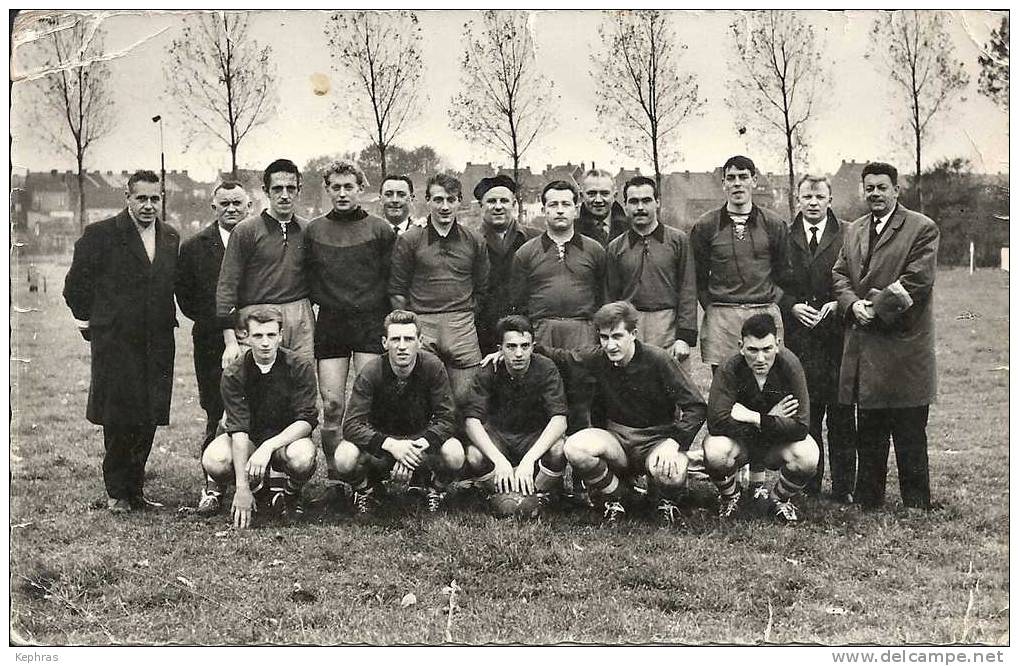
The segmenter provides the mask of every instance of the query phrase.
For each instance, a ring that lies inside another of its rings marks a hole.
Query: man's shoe
[[[129,498],[128,501],[132,509],[139,510],[159,509],[165,506],[163,503],[145,497],[144,494],[139,494]]]
[[[268,517],[273,518],[285,518],[287,511],[285,493],[282,491],[277,491],[272,493],[271,494],[268,503]]]
[[[107,507],[110,513],[116,515],[126,514],[132,510],[132,505],[127,499],[109,498],[107,503]]]
[[[215,490],[203,489],[201,497],[197,506],[196,513],[201,516],[211,516],[217,514],[220,510],[222,506],[222,492]]]
[[[741,496],[738,492],[729,496],[720,496],[718,514],[719,518],[724,519],[729,519],[735,516],[739,510],[740,506],[740,500]]]
[[[664,526],[672,526],[678,524],[682,524],[684,521],[679,508],[674,502],[667,498],[662,498],[659,502],[655,510],[656,515],[658,522]]]
[[[439,510],[446,496],[446,492],[445,492],[433,487],[428,489],[426,500],[426,508],[429,513],[434,513]]]
[[[305,515],[305,506],[303,496],[300,490],[293,492],[284,492],[285,515],[288,520],[296,522],[302,520]]]
[[[353,490],[351,498],[351,502],[355,515],[366,515],[370,513],[375,502],[374,497],[375,488],[371,485],[362,490]]]
[[[777,520],[788,525],[796,524],[799,520],[796,507],[791,500],[781,501],[776,500],[773,506],[773,514]]]
[[[614,525],[622,523],[625,519],[626,515],[626,509],[620,501],[606,501],[604,504],[604,514],[603,512],[604,523],[608,525]]]

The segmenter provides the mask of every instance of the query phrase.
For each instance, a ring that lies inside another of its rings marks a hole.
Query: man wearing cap
[[[497,320],[511,313],[512,305],[509,284],[513,257],[518,249],[528,240],[540,234],[539,230],[519,224],[517,220],[516,184],[509,176],[501,175],[484,178],[478,182],[473,191],[474,196],[481,206],[482,232],[487,247],[490,267],[488,289],[479,306],[477,331],[483,355],[494,351],[501,345],[495,330]]]

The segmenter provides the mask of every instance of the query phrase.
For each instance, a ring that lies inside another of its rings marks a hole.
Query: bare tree
[[[1009,35],[1010,31],[1009,20],[1009,15],[1005,14],[998,29],[992,31],[990,39],[983,49],[983,53],[978,59],[981,69],[978,85],[979,92],[989,98],[1005,111],[1009,111]]]
[[[646,160],[653,166],[657,188],[660,193],[663,167],[678,155],[674,139],[675,132],[687,118],[699,112],[704,101],[698,97],[698,87],[692,74],[683,74],[679,69],[680,50],[687,48],[680,43],[668,22],[668,13],[656,10],[606,11],[599,29],[602,50],[591,55],[594,69],[591,73],[599,98],[595,111],[607,130],[605,136],[609,143],[630,157]]]
[[[901,10],[880,13],[875,20],[871,32],[872,48],[865,57],[876,57],[881,59],[885,73],[890,77],[908,109],[908,126],[912,130],[914,146],[917,202],[920,212],[924,209],[922,182],[922,148],[932,119],[940,112],[948,109],[953,100],[968,84],[969,78],[961,62],[953,59],[954,47],[946,28],[950,17],[942,12],[919,10]]]
[[[382,175],[387,173],[387,151],[404,128],[420,114],[419,88],[422,69],[421,46],[421,32],[416,14],[404,11],[382,12],[364,11],[334,12],[325,28],[331,50],[333,69],[353,81],[344,102],[335,106],[339,115],[348,117],[355,126],[369,141],[378,154]]]
[[[277,102],[275,87],[275,68],[271,61],[272,51],[270,46],[260,46],[249,34],[249,18],[243,13],[218,11],[191,14],[185,18],[180,37],[171,44],[165,69],[168,96],[179,104],[182,116],[188,121],[183,124],[186,139],[190,142],[200,136],[212,136],[229,146],[231,158],[231,174],[236,178],[238,149],[251,130],[265,123],[274,113]]]
[[[39,17],[44,37],[33,41],[46,75],[32,81],[34,98],[30,105],[35,117],[29,127],[42,139],[73,155],[76,163],[76,193],[79,230],[83,230],[86,220],[85,160],[93,144],[111,133],[116,123],[109,88],[110,70],[104,59],[104,33],[99,26],[101,19],[71,14],[58,14]]]
[[[795,187],[796,157],[805,158],[807,147],[806,127],[814,112],[814,105],[819,83],[826,80],[828,67],[812,26],[795,12],[770,10],[743,12],[730,26],[735,47],[742,66],[730,81],[731,94],[725,101],[733,111],[740,127],[754,127],[765,134],[782,136],[788,181],[787,203],[791,220],[795,213]]]
[[[450,128],[464,133],[468,140],[480,143],[506,156],[511,160],[514,180],[518,182],[521,159],[539,136],[553,128],[552,103],[558,99],[552,83],[537,70],[531,30],[526,12],[489,10],[484,12],[479,22],[470,19],[464,25],[465,50],[461,64],[461,91],[453,97],[450,115]]]

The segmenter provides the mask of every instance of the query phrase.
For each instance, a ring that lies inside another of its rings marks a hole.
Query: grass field
[[[632,520],[621,529],[605,530],[590,515],[563,511],[534,522],[498,521],[482,513],[473,497],[455,497],[447,512],[430,517],[409,498],[362,522],[345,515],[315,515],[302,527],[272,527],[241,533],[228,529],[225,515],[207,521],[176,515],[175,507],[195,503],[201,482],[196,453],[203,426],[191,362],[190,322],[179,328],[171,427],[159,429],[148,469],[147,491],[169,505],[164,511],[115,518],[100,508],[102,431],[84,420],[90,356],[60,296],[67,261],[39,264],[49,287],[45,294],[28,294],[22,272],[12,274],[11,589],[13,640],[39,644],[436,643],[779,643],[1008,643],[1008,275],[998,271],[942,271],[937,282],[937,311],[940,400],[932,409],[929,430],[933,490],[943,509],[925,514],[900,508],[893,470],[887,511],[867,514],[822,500],[798,500],[806,522],[792,529],[753,519],[721,526],[715,518],[712,487],[692,485],[693,514],[686,530],[661,530],[648,520]],[[320,492],[322,465],[308,492]],[[700,369],[699,380],[706,390],[707,372]]]

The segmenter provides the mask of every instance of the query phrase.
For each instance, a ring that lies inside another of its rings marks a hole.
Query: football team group
[[[429,511],[439,511],[452,485],[472,487],[488,497],[495,512],[537,514],[553,505],[587,507],[613,524],[644,507],[666,525],[682,521],[688,474],[702,474],[718,486],[718,516],[729,519],[751,504],[785,523],[798,522],[797,495],[821,493],[827,456],[831,500],[874,509],[884,502],[889,440],[894,443],[902,501],[907,507],[930,507],[926,425],[936,386],[932,313],[938,234],[935,222],[900,205],[897,169],[872,161],[862,171],[862,193],[871,213],[853,222],[839,221],[831,210],[831,184],[826,177],[804,176],[796,191],[800,211],[791,224],[753,202],[758,170],[750,158],[734,155],[721,168],[725,202],[701,216],[687,233],[663,222],[656,180],[636,175],[617,193],[611,173],[593,168],[574,181],[550,181],[541,192],[542,215],[529,226],[520,221],[517,183],[503,175],[481,179],[472,190],[482,218],[477,230],[457,219],[465,203],[460,180],[442,172],[429,178],[423,192],[428,217],[413,220],[414,181],[387,174],[379,185],[380,217],[360,206],[370,186],[357,163],[336,160],[320,174],[333,208],[308,222],[294,211],[303,180],[293,161],[277,159],[262,173],[267,209],[253,215],[250,195],[239,182],[222,181],[213,192],[214,222],[184,242],[158,215],[162,185],[154,172],[138,171],[127,182],[125,211],[87,227],[77,244],[63,294],[93,354],[87,418],[104,429],[103,475],[111,513],[162,506],[142,491],[156,426],[169,423],[177,305],[193,321],[194,367],[207,426],[200,452],[206,483],[195,511],[210,516],[229,506],[233,524],[241,529],[266,520],[299,520],[306,511],[302,488],[314,475],[320,452],[312,436],[317,427],[328,479],[321,506],[362,515],[371,512],[388,492],[419,490]],[[713,374],[707,400],[691,379],[696,346]],[[743,467],[750,466],[746,489],[737,480]],[[691,447],[706,421],[702,445]]]

